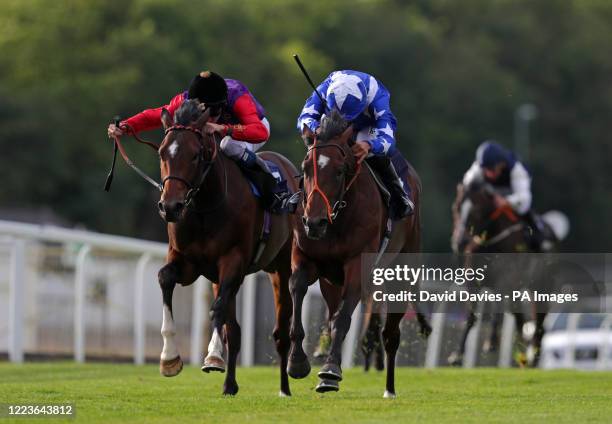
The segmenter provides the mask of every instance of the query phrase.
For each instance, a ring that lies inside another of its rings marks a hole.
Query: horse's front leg
[[[235,379],[235,372],[236,358],[240,349],[240,328],[236,320],[235,299],[244,277],[245,263],[238,251],[233,252],[221,258],[218,263],[219,275],[219,283],[215,300],[212,306],[212,313],[213,333],[208,348],[208,352],[202,368],[204,372],[216,371],[225,372],[225,362],[223,358],[223,330],[225,325],[228,347],[228,372],[224,386],[224,394],[234,395],[239,391]]]
[[[456,366],[462,366],[467,343],[467,339],[472,328],[476,322],[477,316],[476,318],[475,312],[476,306],[472,303],[469,304],[469,309],[465,327],[460,340],[459,351],[454,351],[449,355],[448,360],[449,365]]]
[[[218,372],[225,373],[224,346],[224,335],[223,331],[218,331],[214,325],[211,337],[207,350],[207,354],[204,360],[203,366],[201,368],[202,371],[207,373],[212,372]],[[217,299],[219,296],[219,284],[213,282],[212,286],[213,292],[213,299]]]
[[[273,332],[273,337],[278,355],[280,360],[280,388],[279,397],[291,396],[287,371],[289,351],[291,343],[290,334],[290,330],[292,307],[292,302],[289,290],[288,283],[291,273],[289,261],[287,260],[280,268],[277,272],[269,274],[272,284],[274,294],[276,322]]]
[[[223,390],[223,395],[236,395],[239,389],[236,379],[236,367],[237,359],[241,346],[241,329],[236,318],[236,296],[232,296],[229,300],[227,319],[225,324],[228,354],[227,373],[224,383]]]
[[[359,302],[361,297],[361,270],[360,257],[358,256],[345,264],[344,269],[343,295],[341,304],[332,319],[332,325],[330,353],[325,363],[318,374],[322,380],[316,389],[319,392],[334,391],[338,391],[338,382],[342,380],[341,361],[342,359],[341,354],[342,344],[350,328],[352,313]]]
[[[537,367],[539,364],[541,349],[542,340],[544,336],[545,332],[544,321],[546,317],[547,313],[543,312],[536,312],[535,332],[529,348],[527,357],[529,366],[533,367]]]
[[[293,378],[298,379],[305,378],[310,372],[311,368],[309,362],[302,345],[305,335],[301,317],[303,301],[309,286],[314,283],[317,277],[317,273],[314,264],[305,259],[297,247],[294,247],[292,255],[293,268],[293,272],[289,280],[289,288],[292,300],[293,308],[290,332],[291,346],[287,368],[288,375]]]
[[[163,348],[160,357],[160,372],[163,376],[170,377],[178,375],[181,371],[183,367],[183,363],[178,351],[175,339],[176,329],[173,317],[172,304],[173,291],[177,283],[189,284],[194,281],[198,276],[193,265],[183,259],[171,249],[168,254],[167,263],[160,270],[158,274],[158,280],[162,291],[163,307],[163,320],[161,329],[161,333],[163,340]]]

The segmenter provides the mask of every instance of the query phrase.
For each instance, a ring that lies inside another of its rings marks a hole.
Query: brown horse
[[[452,244],[454,252],[467,254],[476,253],[515,253],[532,251],[528,233],[524,223],[511,209],[497,208],[493,200],[492,189],[487,185],[476,185],[466,188],[459,184],[457,191],[457,196],[452,208],[454,225],[453,229]],[[453,352],[449,358],[449,364],[458,366],[462,364],[468,335],[476,320],[475,309],[476,305],[470,304],[466,326],[462,335],[458,352]],[[544,320],[547,314],[540,312],[535,314],[535,332],[531,341],[530,350],[534,353],[530,361],[532,365],[537,365],[541,343],[544,333]],[[492,331],[485,347],[487,351],[495,351],[499,342],[499,329],[503,315],[495,312],[492,316]],[[521,339],[525,318],[522,313],[515,311],[514,315],[518,334]],[[519,283],[506,278],[505,283],[497,281],[489,282],[498,288],[506,289]]]
[[[456,198],[452,205],[453,229],[451,244],[454,252],[463,254],[478,253],[513,252],[526,251],[528,247],[523,225],[519,221],[517,216],[510,210],[497,210],[494,204],[492,195],[485,185],[475,185],[468,188],[458,185]],[[469,333],[476,322],[475,305],[470,303],[466,325],[462,334],[458,351],[452,352],[448,359],[449,364],[457,366],[462,365]],[[499,329],[503,315],[498,313],[492,315],[492,331],[485,345],[486,351],[495,351],[499,342]],[[524,318],[522,314],[516,312],[515,317],[517,328],[520,334],[524,323]]]
[[[320,278],[322,292],[330,310],[331,320],[331,345],[329,354],[319,374],[321,381],[317,387],[318,392],[337,391],[342,378],[341,363],[341,346],[351,324],[351,316],[361,298],[361,253],[378,253],[386,228],[388,210],[371,173],[357,163],[351,150],[353,128],[337,114],[332,113],[330,117],[323,119],[320,132],[310,148],[302,165],[304,176],[303,226],[296,226],[292,255],[292,276],[290,280],[290,289],[293,301],[293,319],[291,329],[291,350],[288,369],[289,375],[294,378],[304,378],[310,373],[310,365],[302,346],[304,332],[301,317],[303,299],[309,286]],[[400,332],[399,325],[404,313],[388,313],[382,335],[387,358],[387,377],[385,397],[395,397],[394,373],[396,353],[400,342]],[[409,219],[395,223],[387,252],[416,252],[420,245],[419,207]],[[421,187],[417,174],[411,168],[409,181],[414,197],[415,204],[419,205]]]
[[[200,114],[195,103],[187,100],[176,113],[174,124],[166,110],[162,115],[165,137],[159,149],[163,190],[159,204],[160,215],[168,222],[169,247],[166,263],[159,271],[159,281],[163,297],[163,323],[161,332],[164,344],[160,362],[160,373],[165,376],[175,376],[182,370],[182,362],[174,341],[175,329],[172,313],[172,295],[176,284],[189,285],[202,275],[213,282],[215,300],[212,309],[213,334],[202,371],[225,371],[224,338],[227,345],[227,373],[223,389],[223,394],[234,395],[239,391],[236,379],[236,361],[240,348],[240,327],[236,319],[236,297],[245,275],[262,269],[270,275],[274,291],[276,310],[276,324],[273,335],[280,359],[281,381],[281,395],[291,395],[286,371],[288,351],[290,346],[289,325],[291,314],[291,299],[288,288],[288,280],[291,274],[290,261],[294,216],[272,214],[269,238],[261,254],[257,253],[266,215],[236,163],[220,152],[218,142],[211,136],[201,132],[208,119],[208,112]],[[289,161],[279,154],[268,152],[260,154],[277,165],[293,191],[297,190],[294,177],[298,172]]]

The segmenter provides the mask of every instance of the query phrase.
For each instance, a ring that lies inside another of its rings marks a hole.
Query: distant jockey
[[[365,73],[351,70],[334,71],[316,88],[327,104],[327,109],[315,92],[308,98],[298,119],[297,126],[306,144],[312,144],[315,134],[320,126],[321,118],[335,108],[344,119],[351,123],[356,134],[353,150],[358,162],[366,158],[368,164],[380,175],[391,194],[390,216],[394,219],[400,219],[414,213],[414,204],[410,198],[409,187],[404,185],[397,173],[391,160],[394,155],[401,155],[395,144],[396,119],[390,109],[390,93],[383,85],[373,77]]]
[[[531,176],[526,168],[516,157],[513,153],[494,141],[490,140],[482,143],[477,149],[475,161],[465,174],[463,178],[463,186],[467,188],[476,183],[487,183],[495,189],[494,202],[497,208],[510,207],[515,213],[523,218],[532,230],[532,242],[538,251],[543,241],[544,224],[541,220],[532,210]]]
[[[270,135],[270,126],[264,110],[244,84],[234,79],[225,79],[213,72],[205,71],[195,76],[191,82],[188,90],[174,96],[167,105],[143,111],[121,122],[118,128],[112,123],[108,128],[109,137],[122,135],[128,132],[136,133],[161,127],[161,114],[164,107],[173,117],[175,112],[186,99],[197,99],[210,110],[210,118],[204,129],[205,133],[211,135],[216,133],[223,137],[220,143],[221,150],[240,165],[262,194],[265,206],[275,212],[294,211],[297,203],[297,195],[291,200],[291,194],[286,188],[279,184],[264,161],[255,154],[268,140]]]

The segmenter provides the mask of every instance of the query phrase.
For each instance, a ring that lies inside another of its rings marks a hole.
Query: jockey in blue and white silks
[[[314,91],[307,100],[298,118],[297,126],[305,141],[310,140],[319,127],[323,116],[336,109],[343,118],[351,124],[356,134],[354,152],[359,162],[367,157],[367,162],[378,172],[391,194],[391,218],[400,219],[413,213],[414,206],[406,187],[398,176],[390,158],[400,152],[395,147],[395,134],[397,122],[390,108],[390,93],[382,83],[372,76],[362,72],[350,70],[333,71],[316,89],[325,100],[328,110]]]

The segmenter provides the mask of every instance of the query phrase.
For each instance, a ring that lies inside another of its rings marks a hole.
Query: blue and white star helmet
[[[326,101],[330,110],[337,109],[343,118],[349,121],[353,121],[366,109],[367,103],[367,94],[365,85],[361,79],[357,76],[339,71],[332,74],[331,81],[327,91]]]

